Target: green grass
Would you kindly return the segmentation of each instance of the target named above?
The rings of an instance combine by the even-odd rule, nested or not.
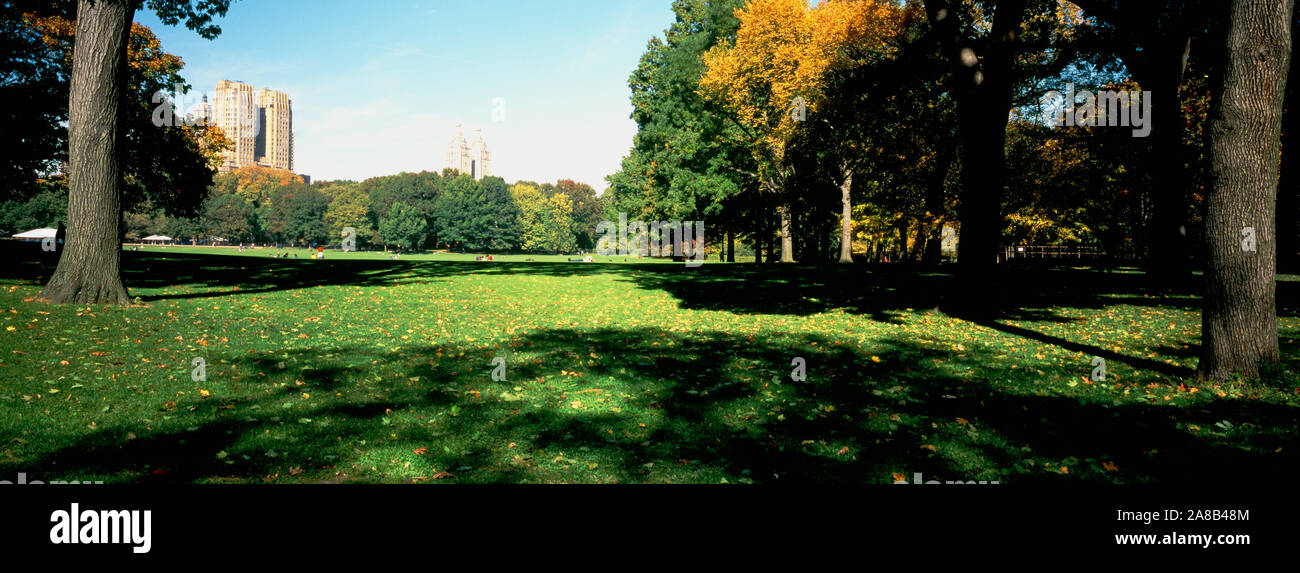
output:
[[[1141,274],[1071,270],[1023,272],[1008,276],[1006,313],[997,320],[966,320],[934,310],[951,277],[894,266],[831,268],[710,263],[693,270],[679,264],[567,263],[560,257],[506,256],[488,264],[464,255],[420,255],[391,260],[381,253],[329,253],[324,261],[202,249],[152,248],[125,254],[127,285],[140,304],[126,308],[53,306],[34,302],[50,262],[30,260],[0,270],[0,480],[23,472],[38,479],[84,479],[123,482],[885,483],[921,471],[927,479],[998,480],[1005,483],[1296,482],[1300,356],[1297,282],[1279,282],[1284,370],[1278,381],[1210,385],[1193,380],[1199,341],[1199,299],[1189,294],[1152,294],[1141,289]],[[1106,382],[1090,381],[1093,355],[1107,359]],[[794,357],[807,361],[807,381],[791,381]],[[191,380],[193,359],[206,361],[206,382]],[[505,381],[493,381],[493,359],[505,359]],[[31,254],[8,245],[7,260],[26,260]]]
[[[288,254],[286,260],[311,260],[315,249],[261,247],[240,252],[237,247],[157,246],[144,246],[135,251],[129,251],[164,256],[169,255],[192,255],[196,254],[273,259],[275,255]],[[395,251],[363,251],[343,252],[336,249],[326,251],[324,261],[337,260],[379,261],[396,260],[404,261],[475,262],[475,257],[488,253],[423,252],[399,254]],[[493,253],[493,262],[527,262],[568,263],[572,259],[581,259],[584,255],[510,254]],[[632,262],[645,264],[654,263],[661,264],[672,263],[671,258],[643,258],[632,256],[605,256],[593,254],[593,263],[615,263]],[[711,256],[716,263],[717,254]]]

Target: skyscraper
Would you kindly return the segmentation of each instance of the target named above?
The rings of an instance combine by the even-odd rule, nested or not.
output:
[[[472,149],[465,139],[462,130],[462,125],[458,123],[453,137],[444,156],[444,168],[449,168],[471,176],[478,181],[491,175],[491,157],[487,149],[480,130],[477,130]]]
[[[294,144],[292,114],[292,101],[286,93],[267,89],[260,89],[254,98],[254,86],[240,82],[221,80],[217,86],[213,115],[213,121],[233,144],[233,148],[223,152],[219,172],[227,172],[247,166],[256,165],[293,171],[294,163]]]
[[[214,122],[231,142],[233,147],[222,152],[222,161],[218,171],[224,172],[254,164],[256,139],[259,126],[252,85],[236,81],[222,80],[217,83],[214,105]]]
[[[261,128],[258,133],[255,154],[258,164],[278,169],[293,170],[294,158],[294,146],[292,116],[292,102],[287,93],[266,89],[260,89],[257,96],[258,116]]]

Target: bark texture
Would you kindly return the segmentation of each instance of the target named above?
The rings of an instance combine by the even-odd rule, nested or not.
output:
[[[849,264],[853,263],[852,254],[852,211],[851,190],[853,178],[853,171],[850,167],[844,170],[843,180],[840,185],[842,210],[841,214],[840,235],[840,250],[838,262]]]
[[[1276,243],[1275,216],[1281,124],[1291,45],[1290,20],[1294,0],[1233,0],[1223,58],[1223,71],[1215,86],[1209,120],[1210,168],[1206,221],[1207,247],[1206,293],[1203,312],[1200,375],[1219,381],[1236,374],[1252,379],[1270,374],[1279,361],[1279,347],[1276,323],[1276,288],[1275,277]]]
[[[67,241],[56,268],[40,299],[55,303],[94,304],[129,304],[129,299],[121,278],[121,252],[122,138],[121,121],[125,84],[127,41],[134,10],[133,3],[123,0],[79,0],[77,10],[76,37],[69,99],[69,192]]]

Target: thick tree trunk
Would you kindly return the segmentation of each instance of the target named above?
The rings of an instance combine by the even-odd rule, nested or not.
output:
[[[943,38],[945,51],[952,63],[963,157],[960,215],[963,229],[959,258],[963,268],[990,272],[996,263],[1002,232],[1001,202],[1005,183],[1005,145],[1007,118],[1012,102],[1013,89],[1012,66],[1016,56],[1020,30],[1026,11],[1025,0],[1011,0],[998,3],[990,36],[983,53],[976,52],[976,44],[960,34],[956,3],[930,0],[925,3],[930,18]]]
[[[125,84],[127,42],[133,15],[133,2],[79,0],[77,11],[76,36],[70,90],[68,130],[69,136],[69,193],[67,242],[56,269],[40,296],[42,300],[55,303],[96,304],[129,304],[129,299],[121,279],[121,187],[122,183],[121,152],[122,140],[121,121]]]
[[[840,186],[841,198],[840,249],[838,263],[853,264],[852,253],[852,213],[851,190],[853,178],[853,168],[846,168]]]
[[[938,32],[953,69],[952,79],[959,118],[959,133],[962,146],[962,183],[959,212],[963,234],[958,246],[960,270],[964,277],[959,289],[950,300],[962,311],[991,314],[996,311],[996,271],[1003,227],[1001,208],[1005,182],[1005,149],[1007,120],[1013,97],[1014,78],[1012,69],[1018,50],[1020,32],[1026,13],[1026,0],[1009,0],[998,2],[988,42],[980,44],[965,37],[958,22],[959,3],[937,0],[926,0],[925,5],[929,18]]]
[[[735,232],[729,230],[726,237],[727,245],[726,262],[733,263],[735,262]]]
[[[1198,370],[1204,378],[1222,380],[1236,374],[1253,379],[1270,373],[1279,361],[1279,347],[1276,322],[1275,243],[1275,213],[1282,109],[1291,43],[1290,18],[1295,0],[1233,0],[1226,41],[1224,67],[1215,87],[1209,121],[1210,137],[1206,227],[1208,255],[1202,329],[1202,354]]]

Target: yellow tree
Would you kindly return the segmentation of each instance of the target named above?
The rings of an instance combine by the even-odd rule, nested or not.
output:
[[[757,178],[764,190],[778,196],[783,262],[793,262],[792,220],[787,182],[792,174],[787,157],[789,144],[803,121],[816,113],[823,102],[828,74],[834,68],[853,64],[845,49],[851,46],[884,45],[898,34],[902,25],[901,8],[887,0],[828,0],[810,8],[805,0],[755,0],[735,13],[741,24],[733,46],[718,45],[703,56],[707,68],[700,82],[701,95],[729,109],[748,133],[758,172],[749,174]],[[851,212],[851,205],[845,201],[845,213]]]

